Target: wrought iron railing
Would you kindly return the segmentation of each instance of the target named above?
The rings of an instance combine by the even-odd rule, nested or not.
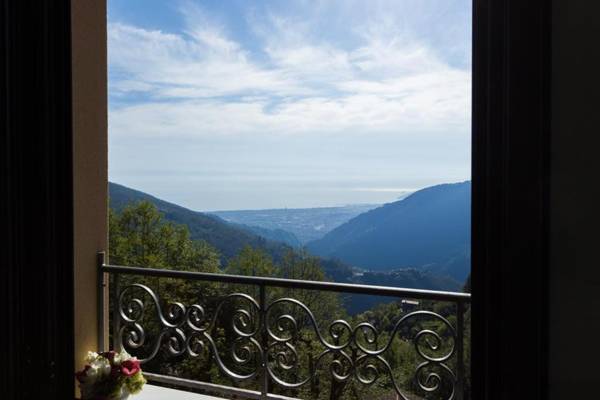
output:
[[[228,398],[280,399],[291,390],[314,384],[321,373],[326,372],[332,381],[367,386],[372,385],[383,379],[397,398],[408,400],[415,398],[465,399],[464,313],[470,302],[470,294],[325,282],[307,281],[107,265],[100,254],[98,270],[103,282],[106,275],[111,277],[112,348],[124,349],[141,359],[143,365],[158,358],[179,360],[198,357],[203,352],[207,352],[222,374],[235,382],[253,382],[254,386],[239,387],[181,378],[167,374],[144,373],[150,381],[217,393]],[[383,341],[378,330],[370,321],[350,321],[342,319],[328,321],[326,331],[308,306],[288,293],[297,290],[383,296],[424,301],[446,302],[453,305],[454,318],[429,310],[416,310],[400,314]],[[172,300],[173,293],[167,293],[170,301],[165,301],[147,280],[165,278],[218,285],[232,285],[242,289],[229,293],[222,293],[209,301],[200,294],[190,305]],[[411,344],[418,360],[412,372],[412,385],[423,397],[412,397],[412,391],[403,388],[386,356],[394,348],[395,338]],[[300,318],[304,320],[302,329],[310,331],[320,348],[317,356],[311,358],[308,375],[301,377],[294,372],[302,358],[297,342]],[[220,331],[216,327],[221,320],[226,320],[235,339],[226,344],[227,355],[218,343]],[[100,321],[104,321],[103,306],[109,300],[103,297],[104,290],[100,290],[99,307]],[[148,314],[152,315],[154,334],[147,333]],[[274,299],[267,296],[267,289],[278,289]]]

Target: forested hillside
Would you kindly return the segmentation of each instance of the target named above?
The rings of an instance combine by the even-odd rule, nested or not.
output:
[[[165,219],[174,223],[186,225],[189,231],[191,240],[202,240],[219,250],[223,262],[235,256],[246,246],[263,249],[277,259],[281,258],[288,249],[288,245],[270,240],[250,231],[230,224],[217,217],[193,211],[172,203],[167,202],[145,193],[111,182],[109,185],[110,207],[117,212],[121,211],[125,206],[142,201],[146,201],[156,206],[159,212],[164,214]]]
[[[362,214],[333,230],[321,239],[308,244],[308,249],[315,254],[325,257],[335,257],[344,262],[364,269],[385,271],[406,267],[422,268],[430,272],[449,275],[460,282],[464,282],[470,270],[470,210],[471,186],[470,182],[447,184],[430,187],[416,192],[402,200],[385,205]]]

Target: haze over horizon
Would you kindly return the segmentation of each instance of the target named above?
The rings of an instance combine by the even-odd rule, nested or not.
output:
[[[110,0],[108,18],[109,74],[109,179],[197,211],[327,207],[351,204],[382,204],[429,185],[470,180],[471,4],[456,0],[348,1],[267,1],[254,4],[242,1],[202,1]]]

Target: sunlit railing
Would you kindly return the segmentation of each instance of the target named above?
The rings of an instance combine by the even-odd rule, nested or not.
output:
[[[109,301],[111,305],[111,342],[114,349],[124,349],[141,360],[143,365],[169,365],[168,371],[159,373],[144,372],[148,379],[155,382],[218,394],[227,398],[317,398],[320,391],[339,389],[351,384],[355,393],[370,387],[389,392],[394,398],[463,399],[465,390],[464,316],[470,301],[470,294],[361,285],[293,280],[107,265],[99,257],[99,273],[111,277],[110,299],[99,298],[101,311],[103,302]],[[397,315],[387,333],[381,332],[372,322],[349,317],[326,321],[319,320],[321,314],[328,315],[326,309],[316,315],[299,293],[332,293],[347,295],[371,295],[451,304],[451,316],[424,309],[417,309]],[[211,366],[232,384],[195,379],[192,372],[181,375],[191,359],[203,374]],[[398,343],[409,346],[415,357],[409,362],[396,355]],[[399,371],[410,366],[409,376],[402,380]],[[184,289],[172,282],[187,282]],[[312,338],[307,350],[305,336]],[[327,306],[316,301],[316,307]]]

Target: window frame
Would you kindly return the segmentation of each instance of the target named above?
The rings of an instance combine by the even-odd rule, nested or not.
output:
[[[472,399],[547,399],[548,375],[548,319],[549,189],[551,33],[551,2],[540,0],[475,0],[473,11],[473,43],[472,242]]]
[[[548,297],[548,226],[549,160],[551,3],[543,0],[474,0],[473,6],[472,277],[472,399],[542,399],[547,397]],[[9,177],[0,186],[5,204],[1,214],[11,222],[1,226],[9,239],[9,250],[1,252],[7,272],[2,292],[3,304],[9,305],[5,321],[9,344],[6,356],[11,368],[3,380],[10,384],[4,392],[8,398],[38,398],[42,392],[45,398],[66,399],[73,395],[74,348],[74,326],[79,326],[74,311],[74,290],[73,171],[80,166],[71,164],[73,153],[71,66],[71,1],[23,0],[0,7],[0,19],[5,27],[0,33],[4,55],[1,83],[4,125],[2,175]],[[23,387],[27,371],[34,367],[38,381],[34,386]],[[36,232],[37,240],[25,245],[19,242],[24,232]],[[32,198],[26,189],[35,183],[38,195]],[[28,204],[36,214],[23,217]],[[15,290],[29,278],[27,290]],[[24,128],[30,136],[23,141]],[[41,305],[44,315],[37,315]]]

